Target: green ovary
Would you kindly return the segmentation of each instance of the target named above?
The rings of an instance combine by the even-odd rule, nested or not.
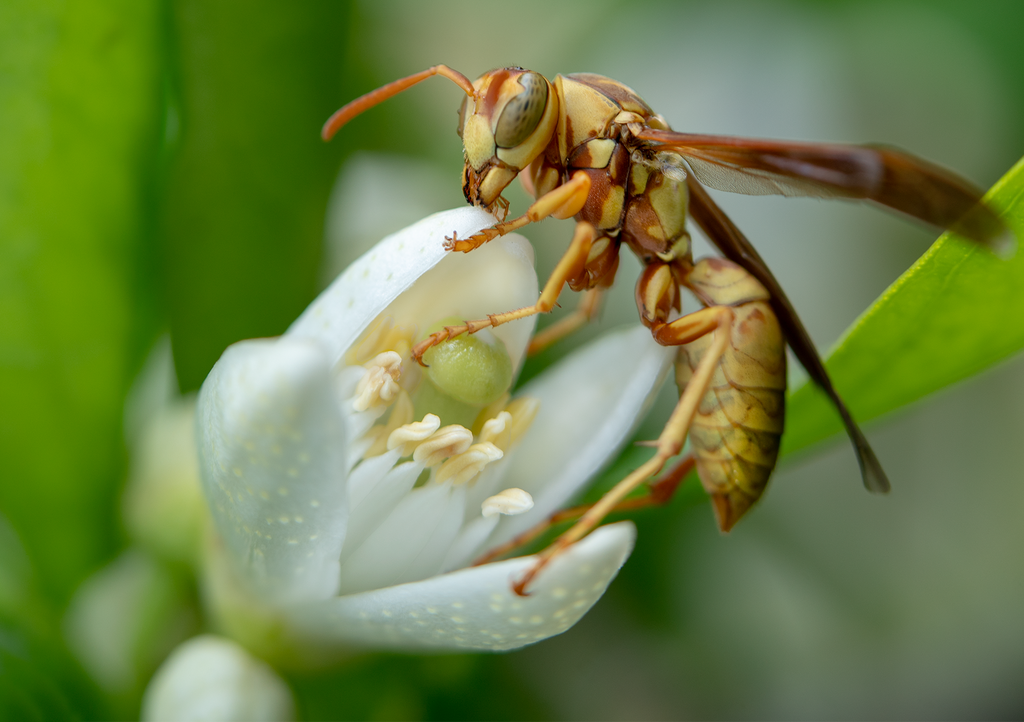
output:
[[[479,411],[501,397],[511,387],[513,370],[511,359],[503,343],[485,330],[486,337],[479,335],[463,335],[444,342],[428,350],[423,356],[425,381],[416,392],[414,401],[418,419],[424,413],[433,413],[440,417],[443,424],[460,424],[470,429]],[[461,324],[461,320],[447,319],[432,327],[431,332],[438,330],[444,326]]]

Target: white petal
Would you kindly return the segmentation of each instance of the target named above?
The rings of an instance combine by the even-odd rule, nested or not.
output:
[[[535,580],[529,597],[517,597],[510,586],[533,562],[536,557],[527,557],[470,568],[421,581],[289,608],[284,614],[295,630],[315,643],[406,649],[474,649],[501,650],[514,649],[566,631],[581,618],[601,596],[632,549],[636,530],[630,522],[624,522],[600,528],[553,561]]]
[[[346,543],[342,550],[340,559],[342,563],[373,533],[394,509],[398,503],[413,487],[423,468],[422,464],[410,461],[390,469],[383,478],[379,478],[352,509],[349,529],[346,534]],[[388,454],[395,457],[400,450],[395,450]]]
[[[395,465],[401,454],[401,449],[395,449],[378,456],[365,459],[351,471],[348,479],[350,511],[354,513],[361,503],[371,491]]]
[[[452,488],[451,484],[427,484],[406,495],[392,512],[379,526],[342,564],[339,594],[346,594],[427,578],[439,572],[445,556],[460,531],[464,514],[465,494],[464,486]]]
[[[482,502],[489,497],[510,486],[509,484],[504,483],[514,457],[515,447],[500,460],[487,466],[477,479],[467,490],[467,521],[481,517]]]
[[[314,339],[328,351],[332,364],[337,362],[348,348],[380,313],[397,299],[411,303],[414,310],[424,303],[432,306],[422,310],[440,315],[430,316],[429,324],[455,314],[473,318],[515,308],[516,300],[509,300],[508,289],[529,295],[528,304],[536,300],[536,277],[532,270],[532,250],[526,240],[513,234],[491,242],[469,254],[449,253],[443,250],[444,239],[454,232],[464,238],[495,223],[494,217],[479,208],[465,207],[436,214],[386,238],[348,267],[306,310],[288,329],[286,336]],[[419,294],[413,299],[398,297],[443,259],[445,267],[427,294]],[[532,322],[508,324],[515,330],[496,334],[513,350],[512,342],[525,348],[525,340],[518,344],[518,336],[532,334]],[[522,291],[522,273],[509,272],[508,260],[517,268],[529,269],[533,277],[533,291]],[[474,293],[481,293],[478,304],[473,301]],[[460,302],[453,305],[452,296]]]
[[[532,426],[512,453],[511,468],[503,480],[503,486],[520,488],[533,495],[535,506],[531,511],[517,516],[503,518],[490,542],[499,544],[536,524],[562,506],[623,447],[663,382],[673,360],[675,349],[659,346],[645,327],[636,327],[607,334],[574,353],[526,385],[516,395],[537,397],[541,401],[540,410]]]
[[[295,712],[290,690],[269,666],[250,655],[244,648],[226,639],[208,635],[195,638],[183,644],[165,661],[152,680],[143,699],[142,719],[148,721],[201,722],[211,721],[234,722],[270,722],[294,719]]]
[[[475,518],[464,526],[462,531],[448,552],[442,565],[441,571],[445,573],[467,566],[477,557],[479,551],[495,528],[499,520],[498,516],[483,517],[478,514]]]
[[[319,347],[305,340],[249,341],[233,345],[222,356],[202,387],[198,411],[200,459],[204,489],[217,528],[240,575],[268,602],[331,596],[337,587],[338,561],[347,519],[347,495],[344,472],[346,446],[340,414],[331,386],[328,359]]]

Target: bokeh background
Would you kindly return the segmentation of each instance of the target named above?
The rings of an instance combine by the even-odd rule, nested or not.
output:
[[[442,61],[472,77],[493,67],[515,63],[544,73],[599,72],[630,85],[679,130],[808,140],[885,141],[946,165],[987,188],[1024,154],[1024,6],[1014,2],[513,2],[228,2],[221,0],[0,0],[0,633],[0,710],[35,710],[38,717],[131,717],[162,649],[203,627],[193,581],[181,567],[152,571],[162,595],[152,615],[164,637],[136,660],[128,682],[112,685],[68,650],[66,610],[83,582],[113,562],[128,544],[119,502],[131,461],[124,409],[132,383],[159,338],[170,336],[180,392],[194,392],[225,347],[240,338],[278,335],[359,248],[427,213],[460,205],[461,148],[454,130],[460,91],[441,79],[428,82],[351,123],[330,146],[319,142],[318,127],[338,105],[381,84]],[[784,460],[761,507],[727,538],[718,534],[702,493],[689,488],[669,508],[640,513],[638,548],[602,602],[577,626],[559,638],[508,655],[366,655],[328,672],[288,674],[302,719],[1014,718],[1024,714],[1024,488],[1019,449],[1024,428],[1024,363],[1019,357],[867,427],[895,488],[887,499],[865,494],[845,439]],[[820,348],[825,349],[927,247],[935,232],[853,204],[717,195],[776,272]],[[631,289],[638,265],[626,258],[600,324],[531,361],[527,376],[602,328],[636,321]],[[543,276],[564,249],[572,226],[553,221],[528,229]],[[669,388],[638,433],[650,439],[672,406]],[[515,189],[512,209],[524,209],[527,197]]]

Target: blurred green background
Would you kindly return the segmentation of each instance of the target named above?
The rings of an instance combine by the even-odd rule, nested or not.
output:
[[[356,120],[328,146],[317,137],[321,122],[344,101],[440,61],[473,77],[493,67],[515,63],[544,73],[597,72],[631,85],[679,130],[808,140],[885,141],[946,165],[987,188],[1024,154],[1023,6],[1015,2],[446,2],[225,2],[221,0],[0,0],[0,513],[0,718],[136,716],[142,682],[118,695],[102,691],[66,650],[60,623],[74,590],[126,547],[118,503],[129,463],[123,421],[127,392],[155,341],[169,331],[181,392],[195,391],[226,345],[244,338],[280,334],[361,244],[433,211],[460,205],[461,148],[454,130],[460,92],[444,80],[432,80]],[[1019,357],[869,427],[870,436],[895,486],[889,499],[866,495],[845,440],[783,463],[762,506],[729,537],[720,537],[700,493],[686,493],[669,508],[640,515],[638,548],[602,602],[566,635],[510,655],[368,656],[333,671],[289,677],[303,719],[631,719],[821,717],[988,718],[1024,715],[1024,488],[1018,450],[1024,423],[1024,364]],[[926,248],[936,233],[852,204],[717,196],[772,266],[820,347],[825,349]],[[532,361],[528,375],[600,329],[636,320],[631,291],[637,265],[626,258],[600,325]],[[571,226],[553,221],[529,230],[542,276],[565,247]],[[672,404],[670,388],[639,433],[650,438]],[[185,599],[194,596],[190,581],[175,576]],[[515,190],[512,210],[525,208],[525,195]]]

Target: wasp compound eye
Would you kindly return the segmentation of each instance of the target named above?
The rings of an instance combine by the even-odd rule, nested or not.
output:
[[[548,96],[548,83],[542,76],[534,72],[525,72],[516,79],[523,90],[508,101],[501,113],[495,130],[495,145],[504,148],[513,148],[526,140],[537,127],[544,113]]]

